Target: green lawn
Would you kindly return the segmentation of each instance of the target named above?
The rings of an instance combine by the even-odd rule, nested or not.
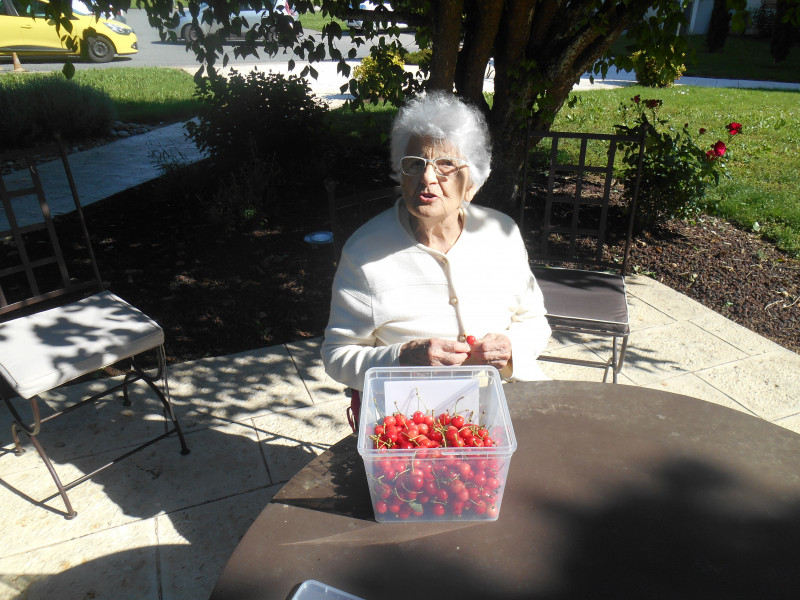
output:
[[[87,70],[76,71],[74,80],[79,83],[96,87],[105,91],[115,102],[120,120],[132,122],[149,123],[162,121],[169,122],[188,119],[197,114],[198,101],[193,97],[195,89],[193,76],[181,70],[150,67],[142,68],[124,67],[123,68]]]
[[[769,52],[769,39],[737,35],[729,35],[722,50],[716,53],[710,53],[705,48],[705,35],[700,35],[687,36],[690,53],[685,63],[687,69],[685,76],[720,78],[744,80],[792,82],[800,82],[800,47],[795,46],[785,61],[777,65],[773,65],[773,60]],[[623,52],[629,42],[622,37],[612,47],[612,53]]]
[[[299,15],[299,20],[302,25],[304,30],[322,31],[324,26],[332,21],[338,23],[343,31],[348,31],[349,29],[344,21],[334,18],[329,15],[327,17],[323,17],[321,12],[315,12],[313,13],[303,13]]]
[[[690,47],[695,50],[695,60],[686,62],[688,76],[724,78],[789,82],[800,82],[800,47],[793,48],[785,61],[775,65],[769,51],[769,40],[746,36],[729,36],[721,52],[711,53],[705,50],[705,36],[689,36]]]
[[[113,69],[78,70],[73,79],[76,83],[93,87],[104,91],[114,102],[119,120],[129,122],[150,123],[182,121],[197,115],[198,102],[194,98],[195,85],[191,74],[173,69],[150,67],[141,68],[131,67],[122,67]],[[38,78],[54,77],[52,74],[28,73],[3,73],[0,77],[0,93],[4,85],[13,85]]]

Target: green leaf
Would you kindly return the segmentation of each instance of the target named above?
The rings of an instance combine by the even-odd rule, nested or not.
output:
[[[62,69],[62,73],[65,77],[68,80],[72,79],[76,72],[74,64],[69,60],[67,60],[64,65]]]

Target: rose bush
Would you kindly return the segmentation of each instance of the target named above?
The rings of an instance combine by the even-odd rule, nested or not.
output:
[[[658,112],[664,102],[659,99],[643,99],[638,94],[628,103],[621,103],[617,113],[623,118],[623,123],[615,126],[616,132],[625,135],[637,135],[643,126],[648,126],[639,191],[636,222],[637,231],[644,230],[672,218],[694,219],[701,211],[708,184],[718,184],[721,175],[726,173],[726,165],[722,159],[728,150],[726,143],[720,140],[704,148],[697,141],[708,132],[705,127],[698,128],[696,138],[687,122],[678,130],[665,119],[659,117]],[[634,143],[621,144],[623,152],[622,180],[629,195],[634,189],[638,148]],[[730,137],[741,133],[742,127],[741,123],[731,122],[727,127]]]

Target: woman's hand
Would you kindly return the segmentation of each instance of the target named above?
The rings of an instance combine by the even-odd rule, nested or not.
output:
[[[470,364],[480,364],[493,366],[499,371],[506,367],[512,356],[511,340],[503,334],[489,333],[472,345],[470,350],[471,356],[467,363]]]
[[[460,365],[469,357],[470,346],[465,343],[437,338],[412,340],[401,347],[399,358],[400,366],[449,366]]]

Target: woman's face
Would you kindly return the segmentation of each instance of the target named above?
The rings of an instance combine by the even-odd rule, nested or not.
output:
[[[401,184],[401,192],[406,207],[410,214],[430,225],[450,220],[457,220],[462,201],[471,201],[475,191],[470,178],[469,167],[465,165],[447,177],[437,176],[432,163],[427,163],[422,173],[418,175],[402,175]],[[461,158],[461,153],[456,148],[445,141],[425,137],[413,136],[409,141],[405,155],[432,159],[448,157],[453,158]]]

